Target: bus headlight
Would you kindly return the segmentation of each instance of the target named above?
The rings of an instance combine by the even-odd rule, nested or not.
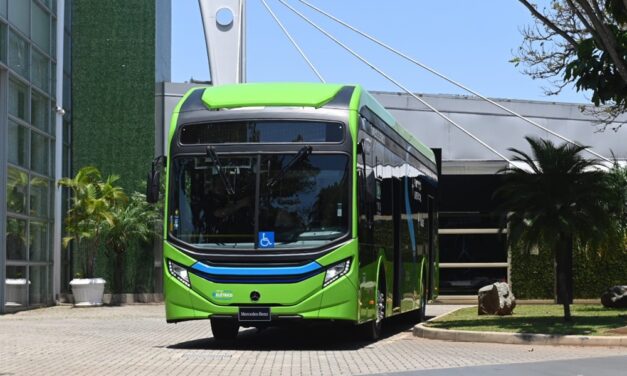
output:
[[[349,258],[333,265],[329,267],[326,271],[323,286],[324,287],[335,281],[341,277],[341,276],[345,275],[349,272],[351,264],[351,259]]]
[[[186,269],[180,265],[175,263],[170,260],[168,260],[168,269],[171,275],[175,277],[178,280],[189,288],[191,287],[189,276],[187,269]]]

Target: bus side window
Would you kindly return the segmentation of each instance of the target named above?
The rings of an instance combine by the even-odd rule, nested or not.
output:
[[[370,186],[372,178],[373,170],[371,163],[372,153],[372,142],[367,138],[362,138],[359,143],[358,152],[358,159],[357,163],[358,167],[358,207],[359,211],[358,214],[360,231],[372,231],[372,220],[373,212],[372,208],[373,196],[372,187]]]
[[[367,195],[366,188],[366,167],[365,160],[366,162],[364,139],[360,139],[358,146],[357,160],[358,174],[358,178],[357,182],[358,188],[357,192],[358,196],[358,210],[359,232],[363,231],[365,227],[364,223],[367,221],[366,208],[366,199]]]

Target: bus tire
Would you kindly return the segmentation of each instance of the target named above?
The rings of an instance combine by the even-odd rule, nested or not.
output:
[[[220,341],[232,341],[236,339],[239,329],[239,325],[237,320],[229,319],[211,319],[211,324],[213,336],[215,340]]]
[[[366,340],[371,341],[375,341],[379,339],[381,335],[382,327],[382,322],[385,317],[385,289],[384,276],[382,272],[379,277],[378,287],[376,293],[376,315],[375,319],[361,325],[361,331],[362,337]]]

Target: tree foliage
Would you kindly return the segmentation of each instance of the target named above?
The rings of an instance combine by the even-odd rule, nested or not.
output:
[[[103,236],[109,226],[114,224],[113,208],[126,203],[128,199],[122,188],[117,185],[118,177],[114,175],[110,176],[104,181],[98,169],[92,166],[81,168],[73,178],[63,178],[58,181],[58,185],[69,189],[71,193],[70,206],[66,214],[65,223],[65,231],[66,235],[63,239],[63,245],[67,248],[74,241],[74,249],[84,255],[85,259],[84,273],[90,278],[94,277],[95,258],[103,240]]]
[[[124,257],[129,247],[136,243],[147,243],[156,236],[156,225],[159,221],[161,217],[156,205],[147,204],[145,195],[134,191],[130,196],[127,204],[123,205],[117,205],[111,208],[111,221],[106,223],[104,231],[105,247],[107,256],[114,258],[115,267],[114,274],[114,283],[113,290],[117,293],[121,293],[123,288],[123,279],[125,274]]]
[[[579,153],[586,147],[569,144],[555,145],[551,141],[526,137],[532,151],[532,156],[517,149],[509,149],[515,154],[512,160],[520,163],[522,167],[513,167],[506,170],[503,184],[496,194],[501,200],[503,210],[508,213],[508,229],[510,242],[528,251],[533,248],[542,246],[550,249],[558,262],[562,262],[572,254],[573,243],[588,244],[598,244],[606,240],[609,228],[614,228],[613,221],[615,217],[610,214],[612,192],[605,173],[596,167],[596,162],[584,159]],[[558,275],[560,289],[558,293],[564,305],[565,319],[570,320],[567,294],[564,288],[569,275]],[[565,272],[572,276],[572,269]]]
[[[592,95],[591,99],[596,108],[593,112],[597,115],[604,125],[603,129],[614,122],[618,116],[627,110],[627,0],[551,0],[548,7],[540,9],[530,0],[518,0],[531,12],[535,20],[534,25],[525,27],[522,31],[524,39],[513,62],[526,65],[524,72],[533,78],[549,80],[553,86],[544,90],[550,95],[559,93],[566,85],[574,84],[578,91],[590,91]],[[616,130],[622,123],[611,125]]]

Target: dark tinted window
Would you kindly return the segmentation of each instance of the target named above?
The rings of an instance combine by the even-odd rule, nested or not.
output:
[[[183,241],[200,247],[215,248],[235,248],[250,249],[257,248],[257,240],[262,238],[262,233],[273,234],[275,245],[261,248],[310,248],[322,246],[345,235],[349,229],[349,193],[348,186],[351,175],[347,155],[314,154],[286,168],[296,154],[286,153],[268,156],[250,155],[226,155],[219,156],[223,177],[210,157],[198,156],[175,157],[173,161],[170,212],[168,218],[168,228],[171,235]],[[260,198],[255,187],[258,178],[260,182]],[[255,233],[255,221],[258,221],[259,233]],[[269,184],[272,178],[278,179],[275,184]],[[232,188],[233,192],[228,194],[227,184]]]
[[[344,126],[340,123],[335,123],[304,121],[234,121],[227,122],[196,124],[185,125],[181,131],[180,140],[181,144],[208,144],[231,143],[292,143],[296,142],[311,143],[334,143],[343,141]]]
[[[460,263],[469,262],[474,263],[497,262],[507,262],[507,252],[506,239],[505,235],[493,234],[440,234],[440,262],[447,263]]]

